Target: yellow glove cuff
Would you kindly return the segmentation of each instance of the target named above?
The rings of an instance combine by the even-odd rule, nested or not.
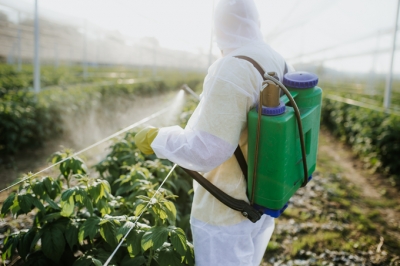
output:
[[[134,140],[136,145],[142,153],[146,154],[147,155],[153,154],[154,152],[150,145],[158,134],[159,129],[154,127],[146,127],[140,131],[136,134]]]

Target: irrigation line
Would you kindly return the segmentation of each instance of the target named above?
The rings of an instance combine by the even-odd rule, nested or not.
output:
[[[174,165],[158,188],[157,190],[147,204],[143,209],[138,217],[135,221],[133,225],[130,227],[128,231],[121,240],[113,252],[107,260],[103,266],[107,266],[126,238],[131,231],[136,225],[138,221],[141,217],[144,212],[145,212],[155,196],[157,195],[159,191],[162,187],[177,165],[178,164],[174,164]]]
[[[386,110],[386,109],[381,107],[375,106],[358,101],[342,97],[335,95],[329,94],[324,97],[335,101],[336,101],[345,103],[351,105],[360,107],[376,111],[386,113],[392,115],[400,116],[400,112],[398,112],[391,110]]]
[[[170,107],[166,107],[159,111],[133,124],[107,137],[83,149],[64,159],[38,172],[19,181],[18,182],[3,189],[0,192],[1,193],[8,190],[13,187],[22,183],[52,168],[53,167],[58,165],[73,157],[78,155],[90,149],[111,139],[142,124],[149,121],[154,118],[170,110]]]

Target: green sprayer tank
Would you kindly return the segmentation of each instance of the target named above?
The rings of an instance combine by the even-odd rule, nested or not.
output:
[[[286,95],[280,97],[277,92],[277,101],[262,99],[262,112],[259,129],[258,148],[256,149],[257,142],[258,116],[258,108],[253,108],[248,114],[248,191],[249,199],[253,192],[253,179],[255,179],[252,205],[265,213],[277,218],[286,208],[289,200],[302,185],[305,178],[298,126],[295,113]],[[318,77],[312,73],[302,72],[293,72],[285,75],[283,79],[284,84],[294,99],[300,112],[303,132],[308,173],[308,180],[312,179],[311,175],[315,171],[320,123],[322,89],[316,86],[318,82]],[[257,157],[256,174],[253,176],[255,160]],[[263,92],[272,88],[274,86],[267,86]],[[273,90],[270,90],[268,96],[274,95]]]

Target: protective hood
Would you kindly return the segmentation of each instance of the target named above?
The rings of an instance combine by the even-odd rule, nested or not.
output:
[[[224,55],[236,49],[252,43],[263,42],[262,34],[260,30],[259,15],[257,9],[253,0],[220,0],[217,5],[214,16],[214,27],[216,40],[219,48],[223,51]]]

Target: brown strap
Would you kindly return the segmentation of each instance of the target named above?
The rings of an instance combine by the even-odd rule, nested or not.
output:
[[[249,57],[245,56],[235,56],[236,58],[243,59],[247,61],[248,61],[253,64],[253,65],[258,71],[261,75],[263,79],[264,80],[265,80],[264,76],[265,72],[261,66],[253,59]],[[286,64],[285,65],[286,67]]]
[[[237,160],[245,178],[246,182],[248,181],[248,166],[242,151],[239,145],[238,145],[234,153]]]
[[[199,173],[182,167],[183,170],[187,173],[202,186],[212,195],[225,205],[234,210],[240,211],[244,216],[254,223],[260,219],[262,214],[256,209],[245,201],[236,199],[230,196],[221,190],[201,175]]]
[[[261,75],[263,79],[264,80],[265,80],[264,76],[265,72],[261,66],[253,59],[249,57],[245,56],[235,56],[236,58],[243,59],[247,61],[248,61],[253,64],[253,65],[258,71]],[[283,76],[284,75],[287,73],[288,73],[288,67],[286,61],[285,63]],[[275,77],[275,78],[279,79],[276,77]]]
[[[240,147],[239,144],[235,151],[235,156],[239,164],[245,178],[246,182],[248,181],[248,166],[246,161]],[[265,80],[264,76],[265,72],[261,66],[253,59],[249,57],[245,56],[234,56],[237,58],[245,60],[250,62],[258,71],[261,75],[264,80]]]
[[[235,156],[239,164],[245,178],[246,182],[248,181],[248,166],[246,161],[240,147],[239,144],[235,151]],[[253,65],[258,71],[261,75],[264,80],[264,75],[265,71],[263,69],[256,61],[249,57],[245,56],[234,56],[237,58],[242,59],[248,61],[253,64]]]

